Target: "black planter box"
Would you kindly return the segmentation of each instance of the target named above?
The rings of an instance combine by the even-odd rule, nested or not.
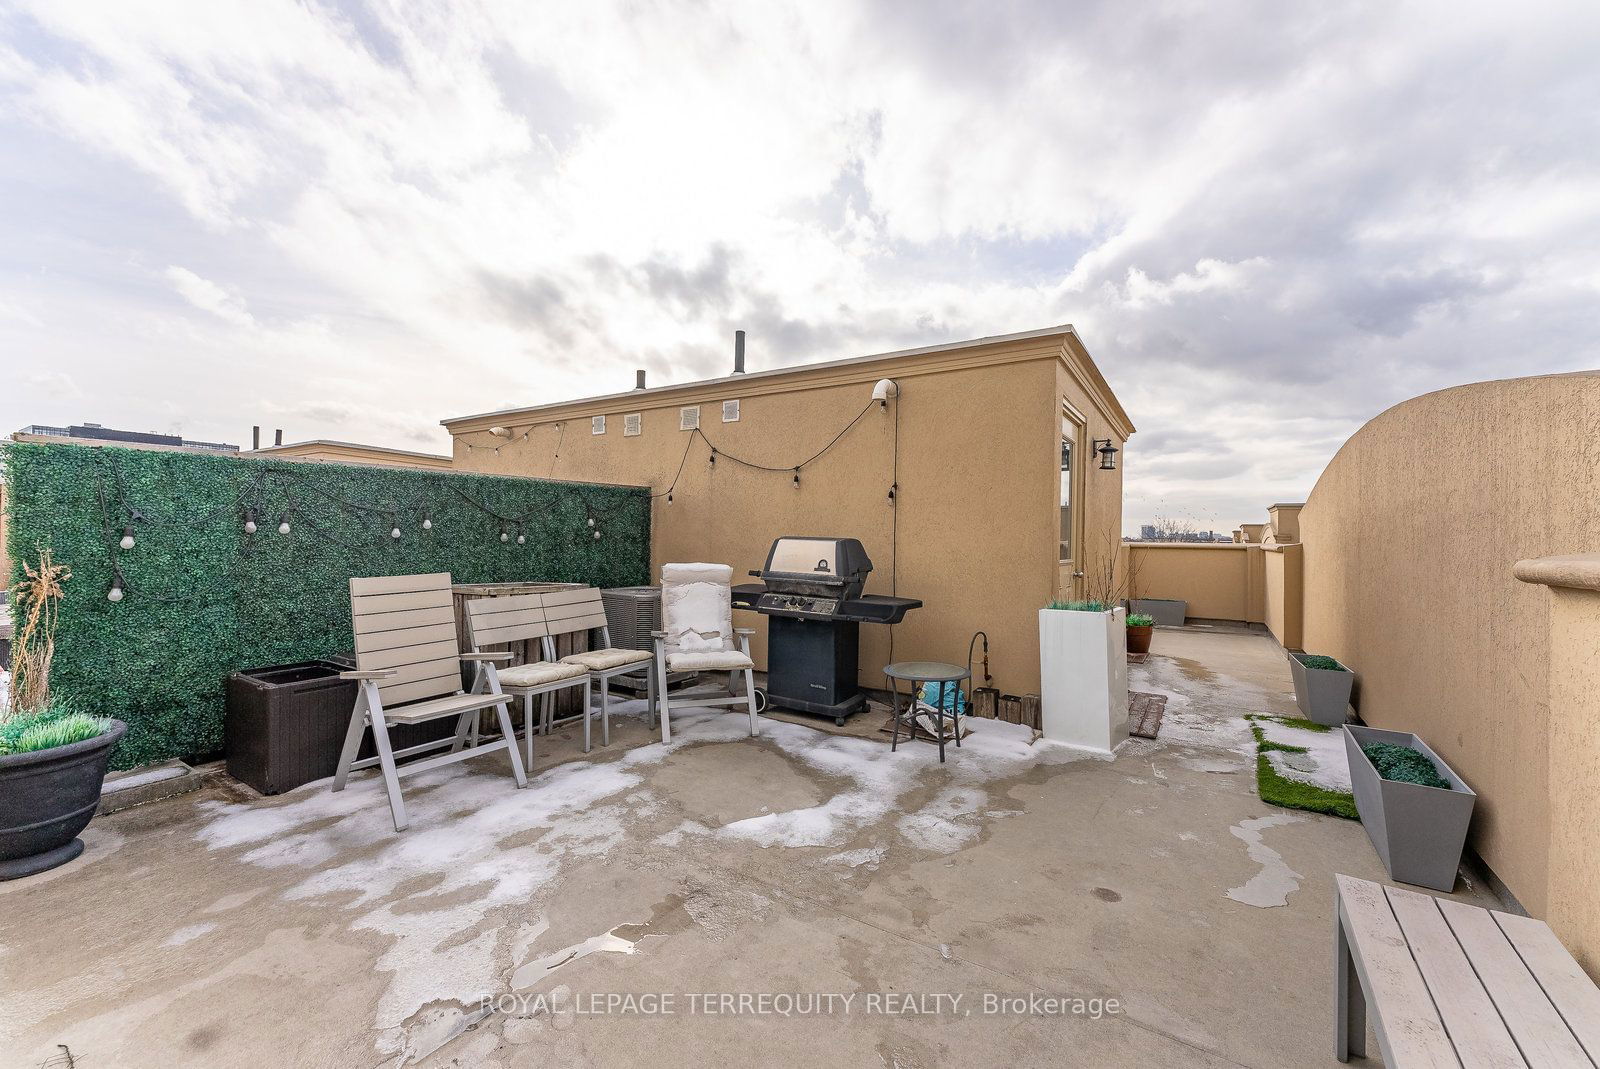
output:
[[[242,671],[227,679],[225,742],[227,770],[231,776],[270,796],[334,774],[357,693],[357,683],[338,678],[349,666],[330,659]],[[398,750],[453,736],[457,718],[448,717],[415,725],[390,725],[391,747]],[[369,728],[365,733],[359,757],[366,758],[376,753]]]

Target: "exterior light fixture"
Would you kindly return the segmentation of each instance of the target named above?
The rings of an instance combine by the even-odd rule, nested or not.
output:
[[[258,530],[255,510],[252,508],[246,510],[246,521],[244,525],[244,531],[248,534],[254,534]]]
[[[1111,439],[1100,440],[1095,438],[1092,443],[1092,452],[1097,452],[1100,457],[1099,469],[1109,471],[1116,469],[1116,455],[1119,451],[1113,444]]]
[[[132,526],[126,526],[119,543],[121,549],[125,550],[129,550],[133,548],[135,544],[135,539]]]
[[[280,522],[278,526],[278,533],[282,535],[290,534],[291,528],[289,517],[289,513],[286,511],[280,515]]]

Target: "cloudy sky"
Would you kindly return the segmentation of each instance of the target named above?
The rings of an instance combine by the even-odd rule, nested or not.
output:
[[[1072,322],[1141,429],[1127,453],[1129,526],[1165,514],[1224,529],[1261,517],[1268,502],[1302,497],[1344,437],[1384,407],[1419,392],[1478,379],[1600,367],[1600,4],[1242,2],[728,3],[700,0],[392,4],[206,0],[0,2],[0,429],[84,421],[243,442],[252,423],[286,427],[289,439],[329,437],[443,451],[442,417],[625,388],[639,366],[658,384],[725,372],[734,328],[748,330],[752,368],[801,363]]]

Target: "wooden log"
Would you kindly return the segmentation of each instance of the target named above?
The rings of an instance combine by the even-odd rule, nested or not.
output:
[[[1005,722],[1014,724],[1021,723],[1023,713],[1021,696],[1013,695],[1000,695],[999,700],[999,719]]]
[[[973,710],[971,715],[984,718],[995,719],[998,713],[999,690],[992,687],[978,687],[973,689],[971,694]]]
[[[1040,694],[1025,694],[1021,699],[1022,723],[1037,731],[1042,729],[1042,712]]]

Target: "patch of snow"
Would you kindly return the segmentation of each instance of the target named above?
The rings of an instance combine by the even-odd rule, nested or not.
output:
[[[1231,834],[1246,844],[1248,857],[1262,868],[1243,885],[1226,891],[1226,897],[1249,905],[1265,908],[1287,905],[1288,896],[1299,888],[1302,875],[1289,868],[1279,853],[1264,844],[1262,834],[1266,829],[1302,821],[1303,817],[1286,812],[1245,820],[1229,829]]]
[[[865,866],[870,871],[874,871],[879,867],[887,852],[885,847],[880,846],[840,852],[825,856],[824,861],[837,862],[845,865],[853,869]]]
[[[1332,791],[1350,793],[1352,789],[1343,732],[1332,730],[1321,732],[1295,727],[1270,718],[1253,721],[1263,730],[1265,738],[1271,742],[1305,748],[1305,754],[1292,754],[1281,751],[1268,751],[1268,758],[1274,769],[1285,777]]]
[[[161,945],[165,947],[172,947],[181,946],[213,931],[218,927],[216,923],[206,922],[181,928],[171,934]]]
[[[897,825],[901,834],[914,845],[929,852],[953,853],[977,838],[980,828],[972,819],[987,802],[987,795],[981,789],[956,787],[944,790],[922,809],[901,818]]]

